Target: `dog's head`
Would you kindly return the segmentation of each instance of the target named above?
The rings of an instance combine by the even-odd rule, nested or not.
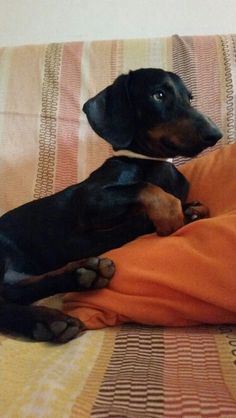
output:
[[[212,146],[221,138],[222,134],[214,122],[191,106],[191,94],[182,81],[176,74],[159,69],[150,68],[133,71],[126,75],[119,76],[114,83],[86,102],[83,109],[91,126],[97,134],[109,142],[115,150],[126,149],[152,156],[168,158],[179,155],[188,156],[194,156],[206,148]]]

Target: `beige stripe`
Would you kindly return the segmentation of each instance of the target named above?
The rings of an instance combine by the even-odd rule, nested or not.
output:
[[[171,45],[170,38],[158,38],[154,39],[127,40],[123,41],[123,62],[122,71],[125,72],[141,68],[147,68],[151,67],[156,68],[162,68],[167,70],[171,70],[171,66],[170,45]]]
[[[0,51],[0,66],[1,70],[0,85],[0,110],[1,120],[5,111],[6,101],[6,95],[9,82],[10,71],[11,65],[11,57],[13,52],[13,48],[1,48]]]
[[[72,409],[70,417],[73,418],[87,418],[91,416],[90,414],[95,401],[99,391],[104,375],[106,369],[109,363],[114,349],[114,345],[116,337],[119,332],[120,328],[110,328],[103,331],[104,335],[103,339],[103,343],[99,349],[99,353],[96,360],[92,366],[91,362],[89,366],[90,373],[86,381],[86,383],[82,391],[76,400]]]
[[[7,77],[4,71],[6,77],[5,81],[4,103],[1,103],[4,122],[0,139],[1,143],[0,166],[0,177],[5,181],[0,183],[0,203],[1,213],[32,199],[33,197],[33,189],[37,166],[37,158],[38,126],[39,110],[41,99],[41,89],[42,65],[44,57],[44,46],[39,46],[35,47],[21,47],[10,49],[6,54],[7,63],[2,62],[4,69],[8,68],[9,73]],[[0,68],[1,76],[2,72]]]
[[[143,67],[149,67],[149,42],[150,41],[141,39],[139,40],[124,40],[123,43],[123,59],[122,72],[126,73],[130,70],[134,70]]]
[[[153,39],[149,41],[149,67],[157,68],[161,68],[167,71],[171,71],[171,65],[170,44],[170,38],[156,38],[158,39]]]
[[[0,141],[3,136],[5,117],[5,111],[7,96],[7,92],[9,81],[10,70],[11,62],[11,58],[13,50],[12,48],[1,48],[0,51],[0,71],[1,75],[0,80]]]

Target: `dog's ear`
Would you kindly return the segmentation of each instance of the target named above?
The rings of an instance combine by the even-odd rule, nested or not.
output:
[[[122,75],[117,78],[114,83],[103,90],[84,104],[83,109],[93,130],[100,136],[109,142],[113,147],[116,150],[127,148],[132,141],[134,136],[134,126],[135,128],[133,110],[130,102],[128,86],[130,74],[128,75]]]

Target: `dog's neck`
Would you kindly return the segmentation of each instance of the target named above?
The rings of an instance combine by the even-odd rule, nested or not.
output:
[[[135,152],[128,150],[121,150],[117,151],[113,151],[113,155],[116,156],[125,156],[131,158],[135,158],[152,160],[159,161],[170,162],[173,160],[170,158],[152,157],[148,156],[144,154],[135,153]]]

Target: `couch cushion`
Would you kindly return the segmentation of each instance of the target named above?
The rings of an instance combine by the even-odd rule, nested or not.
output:
[[[182,166],[181,171],[189,179],[191,186],[188,201],[199,200],[209,206],[211,215],[209,219],[201,220],[185,226],[167,238],[159,237],[155,234],[144,236],[116,250],[110,251],[105,255],[115,260],[117,271],[108,289],[86,293],[74,293],[66,295],[64,299],[64,307],[65,311],[83,320],[88,328],[96,328],[128,322],[137,322],[145,324],[156,325],[182,326],[203,323],[213,324],[220,323],[236,323],[236,282],[235,278],[236,266],[235,246],[236,240],[236,196],[235,189],[236,167],[236,144],[228,145],[205,156],[194,160]]]

